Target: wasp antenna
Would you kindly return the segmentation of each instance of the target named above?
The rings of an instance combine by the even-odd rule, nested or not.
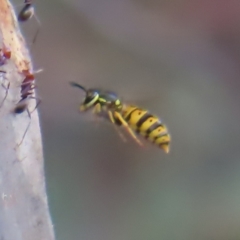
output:
[[[70,82],[70,85],[74,87],[77,87],[81,89],[85,92],[88,92],[86,91],[88,90],[79,84],[74,82]]]

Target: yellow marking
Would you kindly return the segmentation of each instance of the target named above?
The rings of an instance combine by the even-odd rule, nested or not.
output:
[[[117,118],[122,124],[128,132],[137,143],[141,146],[143,146],[142,144],[133,131],[128,124],[124,119],[120,113],[118,112],[114,112],[114,114]]]
[[[123,108],[123,114],[122,115],[125,120],[129,115],[130,113],[136,109],[138,108],[134,106],[130,106],[124,105]]]
[[[91,101],[86,104],[85,103],[86,108],[90,107],[96,102],[99,97],[99,96],[97,93],[95,97],[94,95],[94,97]]]
[[[149,134],[148,139],[153,142],[155,138],[156,137],[163,134],[167,132],[167,128],[163,125],[160,125],[159,127],[155,129]]]
[[[138,109],[136,109],[131,113],[130,117],[131,118],[127,121],[130,126],[135,129],[137,128],[137,123],[148,111],[140,109],[136,108]]]
[[[171,138],[169,134],[162,136],[158,138],[153,142],[161,148],[167,153],[169,152],[169,145]]]
[[[108,102],[103,98],[99,98],[99,101],[104,103]]]
[[[165,143],[169,143],[171,139],[170,140],[170,136],[168,133],[167,135],[161,136],[157,138],[157,139],[153,142],[158,145],[159,144]]]
[[[163,144],[159,146],[165,153],[169,153],[170,149],[170,148],[169,144]]]
[[[119,99],[115,101],[115,105],[120,105],[121,103],[121,101]]]
[[[141,126],[139,130],[139,131],[141,134],[142,135],[146,135],[146,131],[153,125],[157,122],[159,122],[159,119],[155,117],[151,117],[147,119]]]

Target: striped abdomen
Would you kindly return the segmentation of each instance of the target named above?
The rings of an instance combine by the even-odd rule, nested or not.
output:
[[[146,110],[139,108],[135,106],[124,106],[122,115],[125,120],[129,125],[132,129],[144,137],[148,140],[161,148],[167,153],[169,152],[170,136],[167,129],[165,125],[162,124],[159,118],[151,114]]]

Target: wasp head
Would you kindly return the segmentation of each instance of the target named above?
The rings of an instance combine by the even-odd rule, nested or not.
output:
[[[81,105],[80,106],[80,111],[86,111],[92,107],[93,107],[95,102],[98,100],[99,96],[99,92],[98,90],[90,89],[86,89],[86,88],[82,86],[77,83],[73,82],[69,83],[74,87],[77,87],[83,90],[84,91],[86,95]]]

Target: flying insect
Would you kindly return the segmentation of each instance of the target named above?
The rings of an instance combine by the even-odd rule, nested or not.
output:
[[[136,135],[136,133],[139,134],[162,149],[167,153],[169,152],[170,136],[166,126],[162,124],[159,118],[149,113],[148,111],[133,105],[124,104],[120,98],[118,97],[116,93],[108,91],[97,89],[87,89],[77,83],[71,82],[70,84],[74,87],[78,87],[86,93],[85,99],[83,101],[80,106],[80,111],[87,111],[91,109],[93,113],[108,120],[112,123],[118,126],[123,126],[137,143],[141,146],[143,145]]]

